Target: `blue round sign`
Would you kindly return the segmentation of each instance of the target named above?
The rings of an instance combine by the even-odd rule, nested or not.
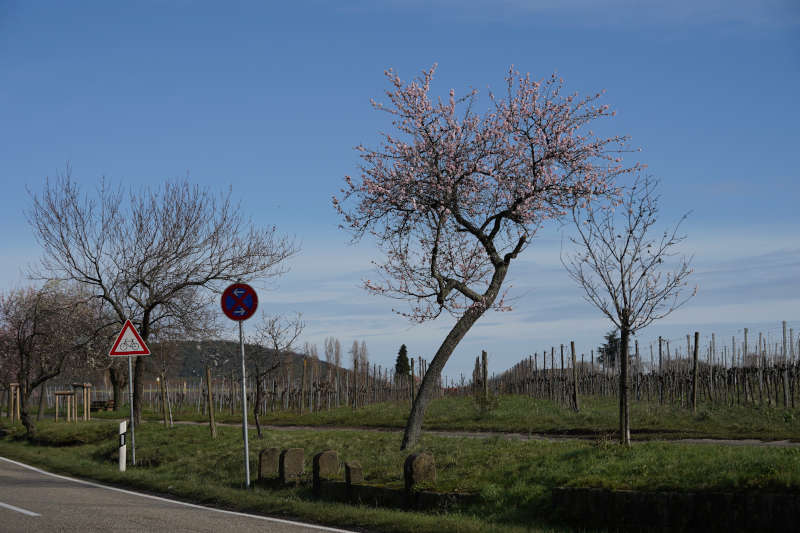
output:
[[[235,283],[226,288],[221,297],[221,306],[225,315],[232,320],[239,321],[249,319],[255,312],[258,305],[258,299],[255,290],[249,285],[242,283]]]

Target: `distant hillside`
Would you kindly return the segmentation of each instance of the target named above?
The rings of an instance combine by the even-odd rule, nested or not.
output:
[[[239,343],[234,341],[218,340],[201,342],[187,341],[179,341],[170,343],[163,346],[155,344],[151,347],[154,357],[150,362],[154,372],[162,359],[167,361],[167,373],[172,376],[183,377],[201,376],[205,371],[206,364],[210,365],[215,373],[234,374],[238,375],[241,370],[241,359]],[[270,360],[269,355],[273,351],[249,344],[245,344],[245,353],[248,370],[251,366],[251,357],[261,354],[268,355],[261,360]],[[296,376],[301,374],[304,356],[295,352],[284,354],[284,359],[289,361],[293,368],[292,374]],[[318,363],[320,371],[325,372],[330,365],[321,359]]]

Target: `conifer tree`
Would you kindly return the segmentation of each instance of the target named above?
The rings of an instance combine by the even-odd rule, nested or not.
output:
[[[395,370],[395,374],[397,380],[401,376],[407,376],[410,371],[409,361],[407,353],[407,348],[405,344],[402,344],[399,350],[398,355],[396,359]]]

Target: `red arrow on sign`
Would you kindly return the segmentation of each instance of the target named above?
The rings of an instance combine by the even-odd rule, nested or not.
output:
[[[130,320],[127,320],[108,355],[113,356],[151,355],[151,353],[149,349]]]

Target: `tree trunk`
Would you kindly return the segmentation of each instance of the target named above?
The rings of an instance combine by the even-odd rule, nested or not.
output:
[[[439,348],[422,380],[421,385],[414,400],[411,412],[408,419],[401,446],[401,450],[405,450],[415,445],[419,438],[426,408],[432,396],[435,386],[447,361],[458,344],[485,310],[474,307],[467,310],[451,330]]]
[[[134,389],[133,394],[133,414],[136,427],[141,424],[143,389],[144,361],[142,356],[137,356],[134,368],[134,381],[133,385]]]
[[[40,389],[39,404],[37,414],[37,421],[41,420],[44,414],[44,402],[46,394],[46,391],[44,383],[40,385]]]
[[[619,385],[619,406],[620,428],[620,442],[625,445],[630,446],[629,385],[629,376],[628,368],[629,359],[628,355],[630,330],[625,324],[620,329],[620,351],[618,358],[620,362]]]
[[[120,409],[123,403],[122,394],[122,390],[125,384],[125,378],[124,373],[112,366],[109,369],[109,376],[112,383],[113,393],[114,410],[116,411]]]
[[[36,436],[36,426],[33,418],[29,412],[29,408],[31,392],[27,384],[23,383],[23,380],[19,380],[20,385],[19,396],[20,419],[26,429],[26,436],[28,440],[33,440]]]

